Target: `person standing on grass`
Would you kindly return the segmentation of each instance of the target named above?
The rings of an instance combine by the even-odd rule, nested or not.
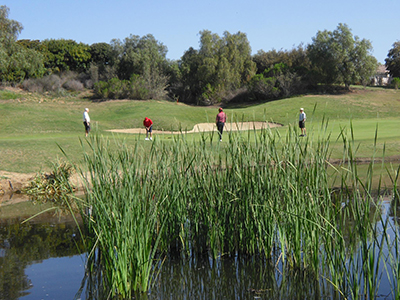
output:
[[[301,130],[301,135],[300,135],[301,137],[306,136],[306,130],[305,125],[306,119],[306,115],[303,108],[300,108],[299,121],[299,126]]]
[[[219,111],[219,112],[216,117],[216,122],[217,128],[219,133],[220,141],[222,141],[222,135],[225,123],[226,123],[226,114],[224,113],[222,108],[220,106]]]
[[[89,109],[87,108],[85,108],[83,115],[83,122],[85,129],[85,137],[87,137],[91,129],[90,124]]]
[[[152,120],[146,117],[145,118],[143,122],[144,127],[145,125],[146,131],[146,136],[145,140],[152,140],[152,127],[153,123]],[[149,132],[150,134],[150,139],[149,136]]]

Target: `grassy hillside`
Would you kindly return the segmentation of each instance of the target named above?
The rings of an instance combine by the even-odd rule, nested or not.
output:
[[[79,139],[84,139],[84,130],[82,122],[82,114],[85,107],[89,107],[93,130],[92,133],[125,140],[129,143],[134,143],[139,136],[125,134],[113,135],[105,130],[141,127],[144,117],[150,117],[154,122],[154,129],[171,130],[191,130],[196,123],[214,122],[217,111],[217,107],[195,107],[179,103],[153,100],[149,101],[115,101],[93,102],[82,96],[60,98],[23,92],[16,90],[0,90],[0,169],[9,171],[32,172],[48,168],[49,164],[61,155],[58,144],[76,161],[80,160],[82,151]],[[319,136],[331,133],[333,148],[338,147],[334,155],[340,157],[340,142],[334,143],[343,128],[347,133],[352,125],[356,143],[360,143],[358,154],[361,157],[370,157],[373,151],[375,134],[378,129],[378,149],[386,148],[386,156],[394,156],[399,154],[400,144],[400,91],[378,88],[359,89],[355,87],[351,93],[340,95],[308,95],[248,106],[225,107],[229,121],[272,121],[285,125],[279,130],[284,134],[288,125],[297,126],[298,111],[300,107],[304,107],[307,114],[307,131],[309,138],[317,140]],[[157,135],[158,140],[172,141],[171,135]],[[322,131],[321,126],[323,120],[328,120],[328,125]],[[200,138],[200,135],[187,135],[188,140]]]

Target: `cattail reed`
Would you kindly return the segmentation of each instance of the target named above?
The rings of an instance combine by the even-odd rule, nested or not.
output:
[[[87,179],[86,207],[90,207],[90,215],[83,212],[91,243],[97,250],[88,253],[97,253],[103,274],[102,279],[112,295],[130,298],[134,292],[145,292],[156,277],[159,261],[165,253],[179,253],[183,256],[209,255],[213,258],[237,255],[262,255],[274,265],[281,265],[283,270],[301,270],[318,280],[326,280],[333,292],[344,298],[373,297],[378,289],[383,254],[379,250],[389,243],[385,238],[376,239],[379,203],[371,196],[372,165],[367,179],[360,179],[355,161],[356,146],[353,138],[348,138],[344,128],[339,136],[343,143],[342,164],[334,166],[329,163],[331,153],[329,135],[325,133],[327,126],[323,124],[315,136],[300,138],[292,126],[284,133],[266,128],[260,131],[238,132],[227,132],[225,142],[220,143],[214,134],[201,133],[199,138],[188,143],[184,134],[175,136],[172,142],[153,141],[150,146],[138,140],[133,146],[122,143],[112,151],[108,141],[93,137],[85,154],[84,174]],[[399,249],[396,229],[395,242],[390,244],[393,253]],[[395,293],[399,295],[397,282],[392,282]],[[398,258],[393,254],[390,258],[393,264]],[[392,272],[398,274],[397,266]]]

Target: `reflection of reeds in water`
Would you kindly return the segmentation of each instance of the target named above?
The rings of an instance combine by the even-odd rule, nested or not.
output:
[[[92,239],[91,245],[98,248],[98,264],[102,266],[103,279],[111,294],[129,298],[133,291],[148,291],[150,280],[155,280],[157,271],[155,259],[163,253],[177,250],[183,255],[195,255],[207,252],[214,258],[238,254],[254,255],[262,253],[274,265],[280,266],[280,272],[301,270],[313,275],[316,280],[325,279],[341,297],[358,298],[360,294],[372,297],[379,287],[380,269],[382,258],[382,249],[386,240],[374,238],[377,233],[376,219],[377,210],[371,194],[370,175],[363,181],[359,178],[354,158],[353,142],[342,133],[345,165],[336,168],[337,180],[328,179],[329,139],[319,139],[299,138],[292,127],[285,136],[269,129],[245,136],[240,133],[229,132],[227,144],[213,143],[213,134],[203,134],[199,142],[188,143],[183,136],[176,136],[173,143],[162,143],[155,140],[148,149],[142,149],[140,141],[131,149],[122,144],[117,151],[111,151],[106,141],[94,137],[89,144],[91,152],[84,157],[90,176],[90,187],[87,192],[86,205],[91,208],[91,214],[84,217]],[[331,184],[332,180],[341,186],[338,192],[334,194]]]

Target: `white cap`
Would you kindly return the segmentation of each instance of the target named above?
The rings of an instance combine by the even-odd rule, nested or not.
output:
[[[302,111],[304,111],[304,109],[302,108],[299,109]]]
[[[86,108],[85,107],[85,111],[88,111],[90,109]]]

